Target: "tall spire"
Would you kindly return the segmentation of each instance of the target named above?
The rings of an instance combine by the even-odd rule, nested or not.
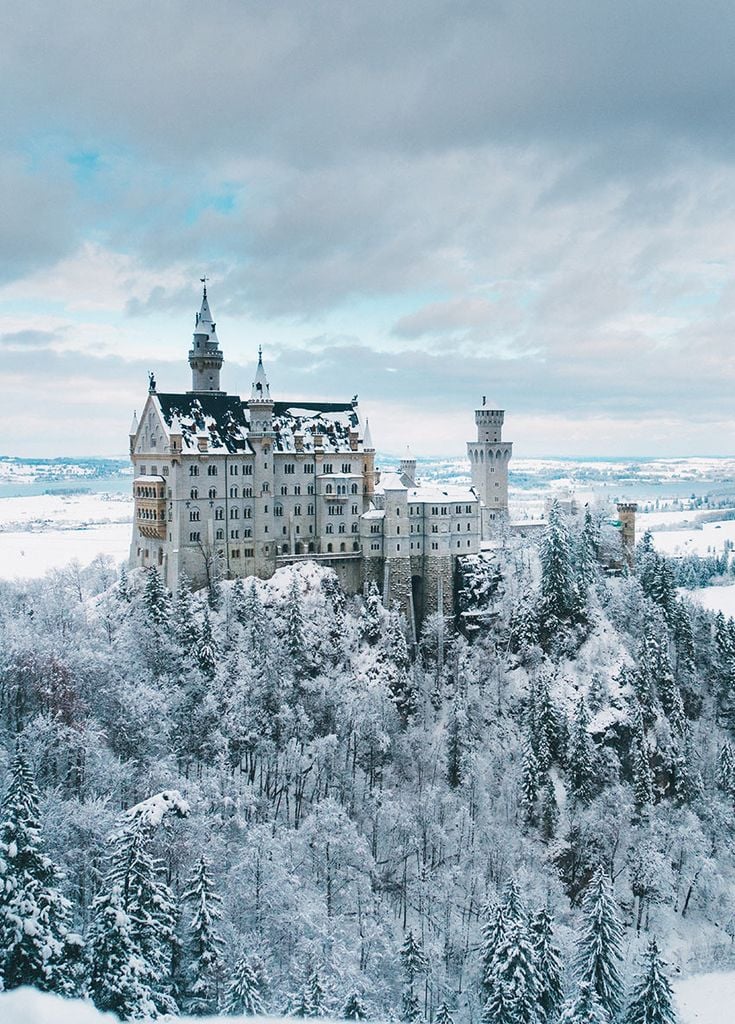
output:
[[[258,362],[256,370],[255,378],[252,384],[251,395],[251,402],[271,402],[269,385],[263,363],[262,356],[262,346],[259,346],[258,353]]]
[[[192,372],[192,392],[220,392],[220,372],[223,361],[223,355],[220,349],[216,331],[216,325],[213,321],[207,294],[207,277],[200,278],[203,285],[203,292],[200,310],[196,315],[192,347],[189,353],[189,361]]]
[[[365,428],[363,438],[363,449],[372,449],[373,447],[370,429],[369,426],[369,418],[366,418],[365,424]]]

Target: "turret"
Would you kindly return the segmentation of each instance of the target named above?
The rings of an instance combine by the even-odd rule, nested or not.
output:
[[[192,372],[192,392],[220,392],[220,373],[223,362],[223,356],[216,333],[216,325],[212,320],[207,294],[206,279],[203,279],[203,296],[200,311],[196,314],[192,348],[189,353],[189,362]]]
[[[399,473],[403,482],[406,486],[413,487],[416,483],[416,473],[417,465],[416,460],[412,455],[408,445],[406,451],[403,457],[400,461],[400,466]]]
[[[129,444],[131,457],[133,455],[134,451],[135,442],[139,428],[139,424],[136,411],[134,411],[129,432]]]
[[[632,565],[636,539],[636,522],[637,504],[628,502],[618,502],[617,507],[618,520],[620,523],[620,531],[625,557],[628,563]]]
[[[466,444],[471,467],[472,485],[479,498],[481,507],[482,539],[488,539],[492,535],[494,522],[508,516],[508,468],[512,453],[512,443],[501,439],[504,420],[504,410],[490,408],[484,395],[482,406],[475,411],[475,420],[477,431],[477,440]]]
[[[273,402],[270,395],[269,385],[262,359],[262,348],[259,346],[259,355],[255,378],[251,387],[251,395],[248,405],[250,421],[250,434],[256,434],[270,433],[272,429],[272,422]]]

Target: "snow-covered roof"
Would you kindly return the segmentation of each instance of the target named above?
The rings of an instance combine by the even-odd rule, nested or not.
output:
[[[415,487],[410,488],[408,492],[408,502],[459,502],[468,503],[477,502],[477,496],[472,489],[456,486],[445,486],[434,484],[420,484]]]
[[[383,519],[385,516],[385,510],[381,509],[371,509],[363,514],[361,518],[366,519],[374,520],[379,519]]]
[[[376,492],[381,493],[387,491],[407,491],[408,489],[399,474],[394,472],[381,473],[380,483],[376,488]]]

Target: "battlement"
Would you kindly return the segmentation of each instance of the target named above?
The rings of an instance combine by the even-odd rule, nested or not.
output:
[[[496,410],[483,407],[479,409],[475,410],[475,421],[477,426],[496,425],[502,425],[504,421],[504,410]]]

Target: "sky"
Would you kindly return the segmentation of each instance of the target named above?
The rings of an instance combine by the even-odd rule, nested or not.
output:
[[[276,399],[358,399],[379,450],[461,455],[483,395],[506,412],[506,433],[520,456],[732,454],[735,437],[735,5],[724,0],[534,0],[309,1],[171,0],[113,2],[27,0],[0,15],[0,395],[1,455],[124,455],[132,411],[145,403],[148,370],[155,371],[160,391],[185,390],[190,379],[186,358],[204,274],[224,356],[223,388],[247,395],[260,344]]]

